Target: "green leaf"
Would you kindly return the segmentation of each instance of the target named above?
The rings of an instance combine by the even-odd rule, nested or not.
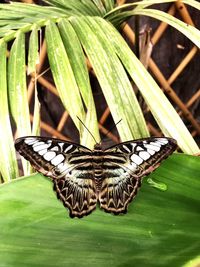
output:
[[[122,122],[116,125],[122,140],[129,140],[138,138],[148,136],[148,132],[142,113],[130,82],[124,69],[113,48],[113,44],[110,40],[104,33],[104,28],[109,26],[105,20],[105,24],[101,24],[102,20],[99,22],[97,18],[85,17],[78,18],[72,17],[70,21],[77,34],[93,68],[101,87],[116,124],[122,118]]]
[[[77,14],[78,11],[79,15],[100,16],[101,14],[100,9],[98,9],[96,5],[90,0],[81,0],[83,1],[77,0],[69,0],[65,1],[55,0],[45,0],[46,3],[56,6],[65,10],[71,11],[72,16],[73,15]]]
[[[183,267],[198,267],[200,263],[200,256],[197,256],[197,257],[193,259],[186,263]]]
[[[14,19],[14,18],[18,19],[22,19],[23,22],[28,22],[29,19],[36,20],[43,18],[55,17],[59,17],[63,15],[63,14],[68,15],[69,13],[59,8],[46,6],[34,5],[36,4],[21,3],[11,2],[11,4],[0,4],[0,10],[2,15],[1,18],[6,19]]]
[[[195,8],[199,10],[200,10],[200,3],[198,1],[190,0],[182,0],[182,2]]]
[[[48,26],[47,24],[46,29],[45,36],[47,44],[47,49],[48,57],[51,69],[56,86],[63,104],[66,109],[75,123],[78,129],[80,130],[82,126],[77,118],[77,115],[83,122],[85,117],[85,113],[81,97],[71,65],[63,43],[57,27],[54,23],[49,21]]]
[[[122,18],[129,14],[130,16],[131,12],[130,9],[134,7],[134,11],[146,8],[152,5],[159,4],[169,3],[176,2],[176,0],[144,0],[142,1],[138,1],[131,3],[120,5],[119,5],[108,12],[104,15],[104,18],[106,18],[110,20],[116,19],[118,16]],[[200,10],[200,3],[194,0],[182,0],[182,2],[195,8]],[[126,10],[130,10],[129,11],[126,13]],[[130,14],[129,12],[130,11]]]
[[[132,12],[130,9],[134,8],[134,10],[146,8],[147,7],[156,4],[160,4],[172,2],[174,2],[177,0],[150,0],[144,1],[144,0],[142,1],[138,1],[131,3],[120,5],[119,5],[108,12],[104,15],[104,18],[110,21],[116,26],[118,26],[128,18],[126,17],[130,17]],[[130,11],[127,11],[128,10]]]
[[[39,62],[38,42],[38,31],[39,29],[37,25],[33,25],[33,27],[32,31],[30,35],[29,43],[28,60],[28,72],[27,70],[28,76],[31,73],[35,73],[36,71],[36,66]]]
[[[145,179],[138,195],[129,206],[128,214],[121,216],[116,216],[105,213],[98,208],[90,215],[82,219],[70,219],[65,209],[52,191],[52,182],[38,174],[30,177],[16,180],[10,183],[0,186],[0,239],[0,259],[1,265],[6,267],[57,266],[61,267],[72,266],[107,266],[114,267],[118,266],[179,267],[198,256],[200,245],[200,234],[199,227],[200,215],[199,210],[200,200],[199,196],[200,184],[200,162],[198,157],[176,154],[167,159],[150,177],[164,183],[168,186],[168,190],[163,192],[148,186]]]
[[[0,42],[0,86],[1,84],[0,93],[0,105],[1,109],[0,110],[0,143],[0,172],[3,177],[4,181],[6,182],[17,177],[18,175],[18,168],[17,164],[15,151],[13,143],[13,139],[11,126],[10,122],[8,106],[7,91],[7,77],[6,73],[7,69],[6,70],[7,66],[6,61],[7,63],[6,52],[7,46],[4,42]]]
[[[32,73],[36,74],[36,66],[39,62],[39,55],[38,48],[39,50],[38,37],[38,32],[40,29],[37,25],[33,25],[33,28],[30,37],[29,42],[28,61],[28,69],[27,73],[29,74]],[[32,126],[32,135],[40,135],[40,104],[38,98],[36,87],[36,79],[35,82],[35,87],[34,106],[34,110]],[[38,77],[34,78],[37,79],[37,78]]]
[[[10,51],[10,54],[8,64],[8,86],[9,106],[17,128],[17,134],[19,137],[29,135],[31,134],[30,118],[29,113],[28,99],[27,95],[26,78],[25,54],[25,38],[24,34],[19,31]],[[25,174],[28,174],[29,165],[26,161],[22,160],[23,167]]]
[[[164,94],[157,84],[150,75],[142,64],[136,57],[130,49],[124,40],[111,24],[106,23],[105,21],[98,17],[97,20],[100,20],[105,33],[112,42],[117,54],[131,77],[136,84],[140,91],[145,101],[149,107],[153,115],[161,129],[166,136],[170,136],[176,139],[181,149],[185,152],[189,154],[194,154],[199,152],[199,149],[192,136],[169,101]]]
[[[114,5],[114,0],[104,0],[106,1],[102,1],[104,5],[107,12],[108,12],[113,9]]]
[[[25,135],[29,135],[31,131],[29,113],[29,108],[27,100],[28,100],[27,96],[26,77],[25,54],[25,37],[23,33],[19,32],[15,41],[14,42],[10,51],[8,66],[8,86],[9,102],[12,115],[17,125],[18,135],[21,136]]]
[[[162,11],[151,9],[138,9],[132,11],[132,15],[142,15],[149,16],[167,23],[168,24],[172,26],[178,30],[191,40],[194,44],[200,48],[200,31],[196,28],[190,25],[185,23],[178,19]]]
[[[40,27],[44,27],[49,20],[55,22],[59,19],[63,17],[68,17],[73,14],[80,15],[80,13],[73,10],[68,11],[60,8],[46,6],[42,6],[30,4],[16,3],[10,4],[0,4],[0,11],[1,15],[0,22],[1,27],[0,28],[0,36],[4,37],[5,41],[9,41],[15,38],[18,31],[24,32],[24,33],[32,31],[33,24],[37,24],[39,28]]]
[[[59,20],[58,26],[62,39],[66,51],[69,58],[69,61],[72,69],[79,89],[87,109],[86,119],[85,119],[84,123],[94,136],[97,141],[96,142],[100,141],[98,126],[95,106],[91,88],[90,83],[88,70],[87,68],[85,56],[78,38],[71,24],[65,19]],[[95,142],[84,126],[82,135],[81,144],[86,146],[90,148],[94,148]]]
[[[32,134],[33,136],[38,135],[40,135],[40,103],[38,97],[38,93],[36,89],[36,85],[35,84],[35,88],[34,105],[33,121],[32,124]]]
[[[93,0],[91,1],[95,4],[102,14],[105,14],[106,12],[105,8],[103,4],[103,1],[99,0]]]

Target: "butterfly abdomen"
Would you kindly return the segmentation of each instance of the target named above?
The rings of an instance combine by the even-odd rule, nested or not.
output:
[[[100,191],[102,186],[103,176],[103,167],[102,169],[103,161],[103,150],[102,150],[100,145],[94,147],[91,158],[92,158],[92,164],[94,177],[93,177],[95,184],[97,192],[98,195]]]

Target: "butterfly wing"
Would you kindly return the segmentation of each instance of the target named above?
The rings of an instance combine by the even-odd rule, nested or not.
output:
[[[63,205],[69,209],[71,218],[75,217],[82,218],[82,217],[90,214],[96,207],[97,200],[96,193],[96,188],[94,183],[93,180],[89,179],[76,179],[76,181],[75,181],[66,176],[62,178],[53,180],[54,186],[54,190],[56,191],[58,199],[60,199],[63,203]]]
[[[96,207],[97,198],[96,193],[96,187],[94,181],[92,180],[93,176],[93,169],[91,165],[91,150],[85,147],[72,143],[57,139],[42,137],[34,137],[23,137],[16,140],[15,145],[16,149],[22,156],[28,160],[37,171],[47,176],[52,178],[57,196],[69,210],[71,217],[78,217],[80,218],[92,212]]]
[[[105,150],[104,163],[103,167],[104,171],[104,178],[99,195],[100,208],[101,207],[107,212],[111,212],[115,214],[126,213],[128,204],[136,195],[141,184],[141,178],[156,169],[161,161],[169,156],[177,147],[176,141],[171,138],[166,138],[149,138],[125,142],[107,149]]]

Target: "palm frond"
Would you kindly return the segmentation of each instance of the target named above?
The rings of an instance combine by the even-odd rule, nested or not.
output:
[[[111,24],[117,26],[131,16],[136,15],[150,16],[166,22],[184,34],[200,48],[200,32],[196,29],[165,13],[154,9],[149,9],[149,6],[156,3],[173,2],[173,0],[165,1],[154,0],[137,2],[117,7],[114,1],[89,0],[73,1],[49,0],[45,2],[51,6],[42,6],[20,3],[0,4],[0,31],[1,55],[6,52],[3,44],[12,41],[8,64],[7,80],[2,82],[8,85],[9,98],[7,104],[16,123],[18,135],[27,135],[31,134],[26,87],[26,68],[29,73],[34,73],[38,62],[38,33],[41,29],[45,31],[45,40],[47,44],[47,53],[51,69],[56,86],[63,104],[73,120],[81,135],[81,143],[90,147],[94,146],[94,140],[89,136],[78,120],[77,115],[92,132],[97,140],[99,140],[97,117],[89,77],[89,73],[85,60],[86,55],[101,87],[115,123],[122,119],[121,123],[117,125],[118,131],[123,141],[148,136],[149,134],[141,109],[131,85],[130,77],[138,87],[163,133],[178,140],[180,148],[187,153],[198,153],[199,149],[193,138],[171,105],[158,86],[127,45],[118,32]],[[28,61],[25,57],[25,33],[30,33],[28,48]],[[200,10],[198,2],[191,0],[182,1]],[[9,115],[8,109],[3,106],[4,117]],[[3,90],[8,90],[5,85]],[[36,115],[39,111],[36,107]],[[28,66],[24,65],[27,60]]]

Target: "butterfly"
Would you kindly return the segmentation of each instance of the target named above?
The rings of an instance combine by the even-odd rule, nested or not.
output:
[[[71,218],[76,217],[81,218],[89,214],[95,209],[98,202],[100,208],[107,212],[117,215],[121,213],[126,213],[128,205],[136,195],[141,185],[142,178],[150,173],[158,167],[160,162],[171,154],[178,147],[175,139],[163,137],[153,137],[124,142],[115,145],[103,150],[100,144],[96,144],[93,150],[78,144],[62,140],[51,138],[35,136],[19,137],[15,143],[15,148],[24,158],[28,160],[37,171],[51,178],[54,184],[53,189],[56,191],[58,199],[62,201],[64,206],[69,209],[69,214]]]

